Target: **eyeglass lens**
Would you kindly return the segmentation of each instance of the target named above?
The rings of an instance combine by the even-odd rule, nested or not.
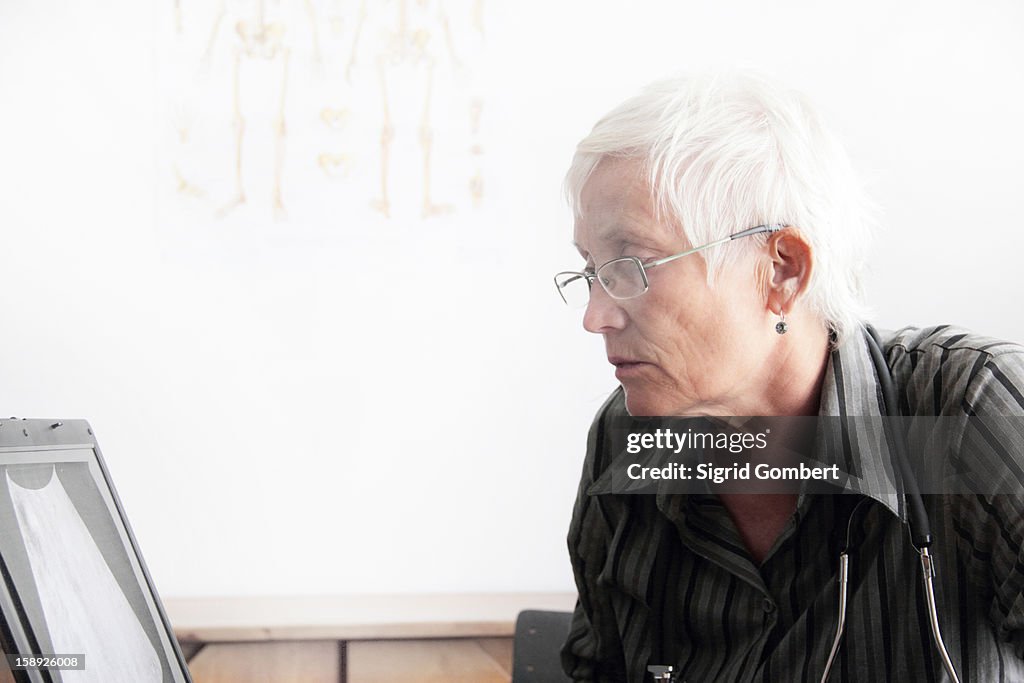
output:
[[[603,265],[596,273],[596,278],[610,296],[616,299],[628,299],[638,296],[646,291],[646,281],[639,262],[632,258],[623,258],[613,260]],[[571,307],[580,308],[588,304],[591,285],[589,278],[577,273],[560,273],[555,280],[564,300]]]

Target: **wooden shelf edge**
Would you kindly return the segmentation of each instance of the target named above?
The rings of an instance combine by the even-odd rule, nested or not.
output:
[[[454,638],[507,637],[513,635],[516,615],[523,609],[571,610],[575,602],[575,593],[504,593],[500,594],[464,594],[235,597],[217,598],[168,598],[163,601],[178,640],[193,642],[226,642],[304,640],[382,640]]]

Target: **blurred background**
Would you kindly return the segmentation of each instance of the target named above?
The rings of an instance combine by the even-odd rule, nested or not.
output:
[[[70,2],[4,0],[0,8],[0,288],[6,300],[0,366],[3,415],[90,420],[161,596],[573,592],[564,541],[591,417],[616,384],[600,339],[582,331],[580,314],[564,309],[551,282],[554,271],[579,266],[560,184],[576,143],[604,112],[647,82],[684,69],[752,65],[809,94],[839,134],[883,211],[869,277],[869,298],[881,327],[956,323],[989,335],[1024,341],[1019,301],[1024,139],[1024,7],[1015,2],[753,2],[435,1]]]

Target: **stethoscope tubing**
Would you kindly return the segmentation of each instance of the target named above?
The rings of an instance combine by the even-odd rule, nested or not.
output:
[[[934,556],[928,552],[932,542],[930,525],[919,488],[906,454],[906,444],[901,429],[893,429],[892,437],[907,503],[909,524],[912,543],[919,555],[933,643],[953,683],[961,683],[942,638],[938,617],[933,581],[935,574]],[[839,650],[844,629],[848,596],[850,531],[854,515],[862,500],[853,509],[848,520],[846,540],[840,554],[838,579],[839,595],[839,613],[835,637],[820,682],[826,683]],[[868,344],[882,390],[886,414],[899,415],[899,407],[891,374],[881,349],[881,343],[873,327],[868,326]]]

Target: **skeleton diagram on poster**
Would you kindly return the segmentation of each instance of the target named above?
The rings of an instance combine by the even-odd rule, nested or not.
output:
[[[159,154],[167,182],[161,193],[161,207],[186,210],[212,224],[231,220],[284,222],[294,215],[311,216],[372,212],[375,216],[428,219],[479,206],[484,194],[482,123],[484,109],[475,74],[483,46],[482,0],[443,3],[439,0],[226,0],[213,4],[176,0],[161,26],[160,89],[167,134]]]
[[[388,23],[395,19],[393,10],[385,4],[374,6],[375,16],[367,15],[367,1],[363,0],[357,27],[352,59],[346,69],[349,76],[360,52],[367,54],[375,68],[381,99],[380,154],[380,189],[371,205],[387,217],[392,206],[390,194],[392,146],[397,136],[403,133],[414,133],[421,159],[421,217],[428,217],[453,210],[452,205],[437,202],[431,192],[432,157],[435,134],[433,98],[436,72],[443,65],[457,72],[465,68],[457,52],[449,18],[439,0],[397,0],[397,25]],[[404,121],[408,128],[404,131],[399,127],[402,123],[393,112],[392,101],[401,101],[399,94],[402,88],[411,89],[405,94],[412,103],[420,102],[417,119]],[[472,134],[478,135],[482,103],[476,98],[471,105],[468,119]],[[477,202],[482,195],[482,180],[478,173],[470,180],[469,190]],[[378,30],[362,41],[364,23],[378,22]],[[477,154],[481,151],[477,142],[470,151]]]

